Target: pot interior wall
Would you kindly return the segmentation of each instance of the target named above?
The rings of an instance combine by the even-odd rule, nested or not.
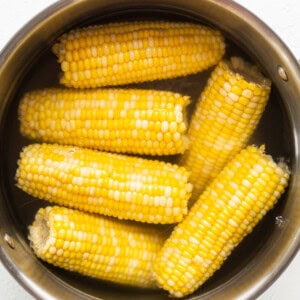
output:
[[[29,249],[29,244],[27,240],[27,229],[39,207],[49,205],[44,201],[34,199],[16,188],[14,178],[17,165],[17,160],[22,147],[32,142],[20,136],[17,109],[20,98],[24,92],[37,88],[58,86],[59,66],[49,48],[41,48],[39,55],[35,58],[30,68],[24,69],[22,79],[16,83],[14,96],[10,101],[10,105],[2,122],[2,133],[1,140],[3,152],[0,157],[5,176],[3,180],[5,189],[7,212],[11,218],[11,223],[22,238]],[[195,295],[201,295],[214,289],[223,283],[231,279],[247,266],[247,264],[255,259],[256,254],[264,248],[267,240],[276,230],[275,218],[281,214],[285,204],[285,196],[283,196],[277,206],[271,211],[248,237],[237,248],[223,266]],[[281,97],[274,85],[273,87],[270,100],[262,119],[250,143],[266,144],[266,151],[278,159],[282,157],[287,161],[291,159],[293,145],[291,139],[291,132]],[[134,297],[142,299],[168,299],[167,293],[132,289],[101,282],[55,268],[40,261],[41,267],[45,267],[55,276],[63,280],[69,285],[89,295],[106,299],[128,299]],[[212,69],[199,74],[193,75],[187,77],[141,84],[131,86],[146,88],[157,88],[180,92],[191,96],[192,100],[196,101]],[[115,12],[100,18],[81,19],[76,25],[89,24],[113,20],[134,19],[138,18],[145,19],[153,19],[153,11],[143,10],[128,10],[124,12]],[[251,53],[247,53],[242,43],[231,40],[230,36],[225,33],[227,44],[226,56],[239,55],[251,61]],[[191,16],[161,11],[155,12],[155,19],[182,20],[192,20]],[[193,110],[193,102],[190,109]]]

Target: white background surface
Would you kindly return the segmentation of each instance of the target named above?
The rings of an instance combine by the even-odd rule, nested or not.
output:
[[[243,5],[255,14],[274,30],[288,46],[294,54],[296,58],[300,59],[300,4],[299,0],[285,0],[281,1],[267,0],[238,0],[237,2]],[[14,34],[28,21],[36,14],[49,5],[56,1],[50,0],[0,0],[0,51]],[[300,300],[300,252],[284,273],[280,277],[258,300]],[[5,300],[32,300],[33,298],[17,283],[0,263],[0,299]]]

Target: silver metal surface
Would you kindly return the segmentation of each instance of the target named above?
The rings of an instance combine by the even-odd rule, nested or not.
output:
[[[15,187],[14,175],[16,168],[16,162],[21,148],[29,142],[20,136],[17,118],[17,108],[20,97],[24,91],[39,87],[58,85],[59,66],[50,51],[51,45],[62,33],[76,26],[123,19],[153,18],[196,21],[219,28],[224,32],[227,42],[227,55],[241,55],[259,65],[264,73],[272,79],[273,87],[270,101],[259,126],[251,142],[259,144],[265,143],[267,151],[277,158],[283,157],[290,164],[292,175],[288,190],[275,209],[270,212],[252,233],[236,250],[221,269],[206,284],[187,299],[253,299],[265,290],[285,268],[299,249],[300,233],[299,137],[300,133],[300,71],[297,61],[283,43],[264,23],[232,1],[204,0],[193,1],[159,0],[132,1],[118,0],[87,0],[75,1],[67,0],[58,2],[44,11],[26,25],[11,41],[0,55],[0,167],[1,172],[0,191],[0,258],[12,275],[33,295],[39,299],[129,299],[158,300],[169,299],[167,293],[160,291],[138,290],[112,285],[62,271],[41,262],[32,253],[27,238],[27,227],[32,221],[36,211],[43,203],[26,195]],[[208,70],[202,74],[156,83],[145,83],[142,87],[159,87],[187,93],[195,100],[203,87],[203,82],[210,75]],[[14,240],[14,248],[7,240]]]
[[[10,235],[6,234],[4,236],[4,240],[10,247],[10,248],[14,249],[15,248],[15,244],[14,241]]]
[[[282,66],[278,66],[278,74],[282,80],[287,81],[288,81],[288,75],[285,70]]]

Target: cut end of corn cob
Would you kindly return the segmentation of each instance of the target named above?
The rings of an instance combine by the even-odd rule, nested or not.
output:
[[[223,57],[225,50],[225,43],[221,32],[207,27],[193,23],[140,21],[134,22],[111,23],[75,29],[63,35],[53,47],[53,52],[57,55],[63,74],[61,78],[61,83],[69,87],[82,88],[109,86],[177,77],[202,71],[216,64]]]
[[[191,142],[189,148],[182,156],[179,163],[187,168],[191,173],[190,179],[194,186],[192,198],[192,202],[196,200],[204,189],[218,174],[227,162],[242,149],[244,148],[255,130],[268,101],[271,88],[271,82],[260,73],[255,65],[249,63],[238,57],[234,57],[227,61],[221,61],[216,67],[212,73],[205,88],[200,97],[191,120],[187,136]]]
[[[65,206],[79,209],[85,211],[116,217],[120,219],[128,219],[142,222],[168,224],[180,222],[187,213],[187,204],[193,187],[188,181],[189,173],[182,167],[172,164],[156,160],[150,160],[122,155],[69,146],[63,146],[52,144],[31,144],[23,149],[21,153],[16,174],[17,186],[32,196]]]
[[[187,124],[186,119],[186,107],[189,103],[189,97],[167,91],[128,89],[105,89],[91,90],[57,89],[53,88],[33,91],[24,95],[19,106],[19,116],[21,133],[28,138],[39,141],[78,146],[114,152],[130,153],[150,155],[170,155],[183,153],[189,145],[186,135]]]
[[[120,221],[98,216],[98,217],[78,211],[56,206],[50,207],[42,208],[36,214],[34,222],[29,228],[29,238],[32,248],[37,256],[41,259],[51,264],[61,268],[95,278],[122,284],[146,288],[155,288],[156,286],[151,269],[152,263],[163,244],[165,237],[158,229],[149,226],[145,227],[141,224],[137,225],[133,223],[124,223]]]
[[[274,205],[283,193],[288,184],[289,174],[288,167],[282,162],[276,165],[271,156],[264,154],[264,147],[258,148],[254,146],[248,146],[232,159],[204,191],[182,222],[177,225],[159,253],[153,265],[155,276],[160,286],[176,297],[182,297],[191,293],[199,287],[218,270],[232,251]]]
[[[260,71],[257,65],[250,63],[246,61],[240,57],[232,57],[228,60],[224,60],[224,61],[228,66],[230,70],[234,73],[239,74],[240,77],[246,81],[266,88],[270,88],[271,87],[271,83],[270,79],[266,78]]]

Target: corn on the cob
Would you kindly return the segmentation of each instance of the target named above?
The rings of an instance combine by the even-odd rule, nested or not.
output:
[[[181,223],[177,225],[155,260],[153,269],[159,285],[168,291],[174,296],[181,297],[191,293],[205,282],[222,264],[231,252],[273,206],[280,197],[288,183],[289,172],[287,167],[283,162],[276,164],[269,155],[264,154],[263,147],[248,146],[232,159],[205,190]]]
[[[63,35],[53,47],[53,52],[57,55],[63,74],[61,78],[61,83],[69,87],[81,88],[107,86],[124,84],[176,77],[198,72],[208,68],[217,63],[223,56],[225,49],[224,40],[220,32],[201,25],[189,23],[161,22],[145,21],[141,22],[130,22],[112,23],[75,29]]]
[[[180,94],[166,91],[126,89],[81,90],[52,88],[34,91],[25,94],[21,101],[19,109],[19,116],[22,134],[32,139],[48,142],[88,147],[106,151],[155,155],[166,155],[183,153],[187,147],[185,111],[190,99]]]
[[[36,255],[43,260],[58,267],[92,277],[117,283],[134,286],[149,288],[155,288],[156,285],[151,271],[152,263],[166,238],[164,233],[158,229],[152,227],[114,220],[103,216],[97,216],[59,206],[49,207],[39,209],[36,215],[33,223],[29,228],[29,238],[32,247]]]
[[[268,100],[271,86],[271,82],[268,79],[264,78],[254,65],[246,62],[241,58],[234,57],[229,61],[222,61],[217,65],[200,97],[191,120],[187,135],[190,141],[189,148],[180,159],[179,164],[185,166],[191,173],[190,179],[194,186],[191,202],[193,203],[211,180],[217,176],[227,162],[243,148],[244,148],[255,129],[262,115]]]
[[[69,146],[63,146],[47,144],[31,144],[23,149],[18,162],[18,168],[16,174],[17,186],[32,196],[65,206],[76,208],[81,210],[120,218],[152,223],[175,223],[180,221],[187,212],[187,203],[190,196],[192,187],[188,180],[188,173],[183,167],[160,161],[149,160],[141,158],[103,152]]]

